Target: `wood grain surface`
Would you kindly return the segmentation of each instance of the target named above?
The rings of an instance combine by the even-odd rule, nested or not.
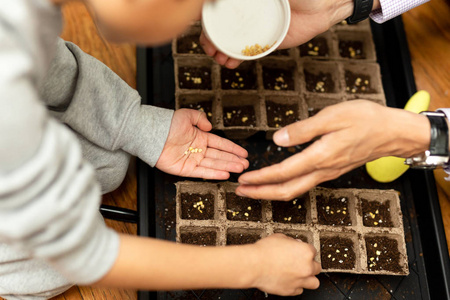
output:
[[[426,90],[430,93],[432,98],[430,110],[434,110],[440,107],[450,107],[450,2],[443,0],[434,0],[403,15],[417,88]],[[83,4],[79,2],[69,2],[63,9],[65,25],[62,37],[77,44],[82,49],[106,64],[132,87],[136,86],[135,76],[136,72],[135,47],[131,45],[114,45],[106,41],[98,35],[95,25]],[[76,286],[59,296],[52,299],[68,299],[137,299],[137,291],[80,287]],[[136,179],[134,162],[132,163],[124,183],[114,192],[104,195],[103,203],[132,209],[136,209]],[[437,186],[447,238],[448,246],[450,252],[450,183],[444,180],[444,171],[435,171]],[[106,220],[107,224],[119,232],[131,234],[136,234],[137,229],[135,225]]]

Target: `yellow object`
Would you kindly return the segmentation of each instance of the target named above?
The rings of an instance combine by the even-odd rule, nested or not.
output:
[[[373,161],[366,163],[366,169],[369,175],[376,181],[384,183],[391,182],[399,178],[402,174],[408,170],[409,166],[404,164],[405,159],[403,158],[390,156],[386,157],[383,157]],[[419,113],[428,109],[430,101],[430,96],[428,92],[424,91],[419,91],[412,96],[406,104],[404,109],[411,112]]]

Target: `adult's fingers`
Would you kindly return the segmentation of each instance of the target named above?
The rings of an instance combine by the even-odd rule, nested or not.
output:
[[[313,171],[317,168],[317,163],[325,159],[329,152],[322,153],[318,151],[316,143],[314,143],[303,151],[292,156],[277,164],[273,165],[257,170],[246,173],[240,176],[239,181],[242,184],[263,184],[282,183],[294,178],[307,174]]]
[[[291,293],[293,294],[289,296],[292,296],[301,295],[303,293],[304,289],[302,288],[298,288],[296,289],[295,289],[294,293]]]
[[[244,196],[256,199],[277,200],[281,200],[288,201],[306,192],[318,184],[322,182],[334,179],[347,172],[363,164],[364,163],[358,162],[342,168],[332,169],[323,169],[317,170],[299,177],[296,177],[288,181],[280,183],[259,185],[248,185],[242,184],[236,189],[236,193],[241,196]]]
[[[312,276],[302,279],[301,284],[302,287],[306,289],[316,289],[320,286],[320,282],[318,278],[314,276]]]
[[[231,153],[218,150],[211,148],[207,148],[205,155],[206,158],[209,158],[217,160],[227,161],[231,162],[240,163],[244,166],[244,169],[246,169],[250,166],[248,160]]]
[[[244,168],[243,164],[229,161],[219,160],[208,158],[203,158],[200,163],[199,166],[207,168],[212,169],[230,172],[236,173],[240,173],[243,172]]]
[[[202,32],[199,38],[199,40],[200,44],[207,55],[212,57],[216,55],[217,50],[213,44],[207,39],[203,31]]]
[[[320,274],[322,270],[321,266],[322,265],[317,262],[315,260],[313,263],[314,267],[314,271],[313,271],[314,273],[312,274],[316,275]]]
[[[243,61],[231,58],[229,58],[225,64],[225,68],[226,67],[229,69],[234,69],[238,67]]]
[[[207,136],[207,146],[215,149],[232,153],[243,158],[249,157],[248,156],[248,152],[242,147],[225,138],[222,138],[216,135],[208,133]]]
[[[225,65],[226,61],[227,63],[228,57],[228,56],[223,53],[219,51],[217,51],[214,57],[215,61],[220,65]]]
[[[322,111],[316,115],[307,119],[293,123],[277,131],[273,137],[274,142],[278,145],[286,147],[302,144],[310,141],[314,138],[343,128],[341,122],[335,121],[336,117],[335,115],[328,113],[332,110],[329,108]]]
[[[287,201],[292,199],[306,192],[316,185],[318,181],[317,177],[321,176],[322,171],[317,171],[300,177],[296,177],[286,182],[272,184],[254,185],[248,185],[242,184],[235,190],[238,195],[256,199],[275,200],[282,200]]]

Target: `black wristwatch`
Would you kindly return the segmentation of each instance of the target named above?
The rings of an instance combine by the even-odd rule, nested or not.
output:
[[[373,5],[373,0],[354,0],[354,10],[352,15],[346,19],[347,23],[350,24],[354,24],[362,21],[368,18],[370,13],[371,13]]]
[[[413,168],[424,169],[433,169],[439,167],[443,167],[447,165],[449,161],[449,132],[446,115],[441,112],[431,112],[426,111],[419,113],[427,116],[430,122],[431,130],[430,147],[424,153],[414,157],[408,158],[404,162]]]

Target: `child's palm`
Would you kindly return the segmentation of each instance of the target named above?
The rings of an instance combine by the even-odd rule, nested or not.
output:
[[[229,172],[240,173],[250,165],[245,158],[248,151],[228,140],[207,132],[211,129],[211,125],[207,119],[205,114],[194,110],[182,109],[176,111],[173,118],[170,130],[166,143],[156,166],[160,170],[170,174],[187,177],[192,177],[223,180],[229,178]]]

